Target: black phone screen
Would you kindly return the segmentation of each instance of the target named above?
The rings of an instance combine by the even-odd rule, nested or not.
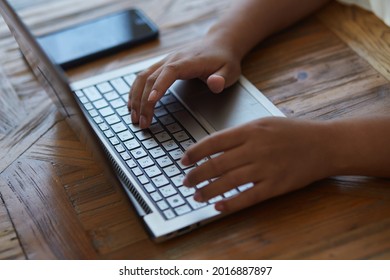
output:
[[[148,40],[158,37],[158,29],[142,12],[136,9],[133,9],[110,15],[53,33],[38,37],[37,40],[44,50],[51,58],[53,62],[65,68],[69,68],[113,52],[118,50],[123,49]]]

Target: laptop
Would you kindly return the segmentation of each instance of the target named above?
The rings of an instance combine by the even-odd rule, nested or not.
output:
[[[126,67],[69,84],[64,72],[52,62],[39,46],[34,37],[11,6],[6,0],[0,0],[0,12],[14,36],[26,60],[39,81],[50,95],[75,132],[98,154],[98,150],[104,151],[104,160],[108,162],[113,172],[131,201],[151,238],[157,242],[165,240],[187,232],[223,216],[213,205],[216,201],[234,196],[252,187],[252,183],[240,186],[205,203],[196,202],[193,198],[194,190],[183,186],[182,182],[186,173],[197,166],[185,167],[180,164],[181,156],[190,146],[213,132],[245,123],[252,120],[269,116],[285,116],[254,86],[242,75],[236,84],[217,95],[210,92],[205,84],[198,80],[176,81],[156,106],[152,124],[149,129],[141,130],[137,125],[132,123],[127,106],[128,93],[137,73],[161,59],[161,56],[145,60]]]

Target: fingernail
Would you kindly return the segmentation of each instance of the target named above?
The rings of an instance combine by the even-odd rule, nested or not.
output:
[[[136,111],[135,110],[131,110],[131,118],[133,123],[138,123],[139,119],[138,121],[138,116]]]
[[[186,176],[183,181],[183,185],[187,187],[190,187],[190,184],[188,179],[187,178]]]
[[[185,154],[184,154],[181,160],[181,163],[186,166],[190,165],[189,157]]]
[[[200,192],[195,192],[194,196],[193,197],[195,201],[202,202],[203,201],[202,194],[201,196]]]
[[[158,98],[158,94],[157,90],[153,90],[150,94],[148,98],[148,101],[151,102],[157,102]]]
[[[216,210],[221,212],[225,211],[225,207],[224,207],[223,203],[218,202],[218,203],[215,204],[215,208]]]
[[[147,121],[145,116],[141,115],[139,121],[139,125],[141,129],[143,129],[147,128]]]

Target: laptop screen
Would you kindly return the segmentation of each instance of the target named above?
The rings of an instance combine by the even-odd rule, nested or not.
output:
[[[49,57],[45,53],[35,39],[35,38],[10,4],[5,0],[0,0],[0,12],[8,26],[10,30],[13,34],[19,46],[22,53],[34,74],[40,83],[51,97],[64,116],[69,117],[75,114],[74,109],[77,108],[75,100],[73,96],[64,72],[60,68],[53,64]]]

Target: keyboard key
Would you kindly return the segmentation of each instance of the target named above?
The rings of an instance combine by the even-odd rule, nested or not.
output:
[[[160,133],[159,133],[155,135],[155,136],[160,143],[167,141],[171,139],[170,135],[165,131]]]
[[[145,151],[141,148],[137,148],[139,149],[132,150],[131,153],[135,159],[138,159],[143,157],[147,155]]]
[[[187,198],[186,198],[188,202],[191,206],[195,210],[205,206],[208,204],[205,202],[198,202],[194,200],[192,196]]]
[[[171,196],[177,194],[177,193],[176,189],[172,186],[170,185],[169,185],[159,188],[160,193],[166,198]]]
[[[125,142],[124,143],[124,144],[128,150],[132,150],[140,147],[140,145],[138,141],[134,139],[130,139],[132,140],[129,140]]]
[[[98,114],[97,110],[93,109],[89,111],[89,113],[91,116],[91,117],[95,118],[94,117],[98,116]]]
[[[81,103],[85,104],[89,102],[88,98],[84,96],[85,97],[81,97],[79,100],[81,101]]]
[[[184,175],[182,174],[180,174],[176,176],[171,178],[172,181],[176,187],[184,186],[183,185]]]
[[[111,101],[119,98],[120,96],[115,92],[114,91],[104,94],[104,98],[109,101]]]
[[[93,103],[96,109],[100,109],[108,106],[108,104],[106,100],[102,99],[99,100],[94,102]]]
[[[152,178],[153,183],[158,187],[161,187],[168,184],[169,182],[165,176],[164,175],[160,175],[160,176]]]
[[[123,152],[120,154],[123,160],[125,160],[125,161],[130,159],[131,157],[128,152],[124,151],[126,152]]]
[[[162,201],[157,202],[157,205],[161,211],[163,211],[169,208],[169,206],[164,200],[160,200]]]
[[[167,106],[166,107],[169,112],[172,113],[183,110],[184,108],[180,103],[176,102],[171,104],[170,104]]]
[[[158,108],[157,107],[154,111],[154,115],[158,118],[162,116],[166,115],[169,113],[162,107]]]
[[[184,204],[185,204],[185,202],[183,198],[179,195],[178,194],[173,196],[172,196],[168,198],[167,199],[168,204],[173,208],[175,208]]]
[[[116,135],[110,130],[106,130],[105,132],[104,130],[104,133],[107,138],[110,138]]]
[[[171,94],[167,94],[163,96],[160,101],[164,104],[166,105],[171,103],[176,102],[176,98]]]
[[[165,152],[161,147],[157,147],[153,149],[148,152],[152,155],[153,159],[154,157],[155,159],[163,156],[167,154]]]
[[[190,167],[194,167],[194,165],[187,166],[182,164],[181,161],[182,160],[177,160],[176,162],[180,168],[184,170],[187,169],[192,168]],[[184,171],[188,173],[188,171],[186,171],[188,170]]]
[[[150,195],[155,202],[156,202],[162,199],[161,195],[157,192],[154,192],[150,194]]]
[[[75,95],[80,98],[84,96],[83,92],[81,91],[83,90],[78,90],[73,93],[77,94]]]
[[[154,186],[150,183],[146,184],[144,184],[144,187],[148,193],[154,192],[156,190]]]
[[[237,187],[237,189],[241,192],[243,192],[253,187],[255,185],[252,183],[247,183],[247,184]]]
[[[103,82],[103,83],[97,85],[97,89],[102,93],[106,93],[112,91],[113,89],[111,85],[107,82]]]
[[[94,118],[94,121],[98,124],[100,124],[104,122],[103,118],[99,116],[98,116]]]
[[[140,131],[136,133],[135,134],[137,138],[141,141],[151,138],[152,136],[147,130],[143,130],[141,131]]]
[[[162,124],[166,126],[167,125],[171,124],[175,122],[175,119],[170,115],[164,115],[166,116],[159,117],[159,119]]]
[[[168,124],[167,128],[170,133],[172,133],[172,134],[182,130],[181,126],[177,123],[173,123],[169,125]]]
[[[237,189],[232,189],[229,191],[224,193],[223,195],[225,198],[229,198],[234,196],[238,194],[239,193]]]
[[[179,188],[180,193],[185,197],[187,197],[193,195],[194,195],[195,191],[195,188],[190,188],[183,186]]]
[[[185,140],[189,139],[189,138],[188,134],[184,131],[179,131],[181,132],[178,132],[172,135],[174,136],[174,137],[177,141],[181,142]]]
[[[121,122],[121,121],[117,115],[112,115],[110,116],[109,116],[105,118],[106,122],[110,125],[115,124]]]
[[[94,87],[89,87],[84,89],[83,90],[84,94],[86,95],[91,102],[101,99],[102,97],[101,93]]]
[[[181,171],[174,165],[170,165],[172,166],[169,166],[163,169],[165,174],[169,177],[172,177],[177,175],[181,173]]]
[[[150,126],[149,129],[152,133],[152,134],[156,134],[164,130],[164,128],[158,123],[155,124]]]
[[[149,183],[149,182],[148,178],[144,175],[142,175],[138,177],[139,180],[141,184],[144,184],[142,185]]]
[[[118,137],[113,136],[115,137],[112,137],[108,140],[112,143],[111,144],[115,146],[116,145],[120,143],[120,141],[116,138]]]
[[[130,114],[129,110],[127,106],[122,106],[124,107],[117,108],[116,111],[118,114],[118,115],[122,117]]]
[[[169,153],[171,157],[175,160],[177,160],[181,159],[183,155],[183,151],[181,149],[178,149],[174,150],[169,152]]]
[[[131,124],[133,123],[129,124],[129,129],[130,127],[131,131],[136,132],[140,131],[142,129],[136,124]]]
[[[219,196],[217,196],[213,198],[208,201],[210,204],[213,204],[224,199],[223,198],[220,194]]]
[[[174,149],[178,148],[178,146],[175,141],[171,140],[167,141],[163,143],[162,144],[164,148],[168,151],[174,150]]]
[[[157,162],[161,168],[163,168],[172,164],[173,164],[172,160],[167,156],[166,156],[156,159]]]
[[[191,139],[184,141],[180,143],[180,144],[184,150],[188,150],[190,146],[191,147],[194,143],[195,142]]]
[[[132,173],[133,172],[135,176],[139,176],[143,174],[143,173],[139,167],[136,167],[132,169]]]
[[[106,107],[104,108],[99,110],[100,114],[104,117],[106,117],[110,115],[113,115],[115,113],[113,109],[110,107]]]
[[[163,212],[165,216],[167,219],[171,219],[175,217],[175,215],[171,209],[167,209],[169,210],[166,210]]]
[[[142,142],[142,143],[147,150],[149,150],[158,146],[158,143],[152,138],[150,139],[148,139]]]
[[[190,212],[191,210],[190,206],[186,205],[181,205],[183,206],[180,206],[174,209],[177,215],[182,215]]]
[[[88,110],[92,110],[93,108],[92,104],[88,102],[89,103],[84,104],[85,109]]]
[[[111,126],[111,127],[114,132],[117,133],[127,130],[126,126],[122,123],[118,123]]]
[[[99,126],[100,130],[105,131],[109,129],[109,127],[106,123],[103,123],[99,124]]]
[[[125,148],[120,144],[118,145],[116,145],[115,148],[118,153],[121,153],[125,151]]]
[[[136,75],[135,74],[131,74],[129,75],[125,75],[127,76],[123,77],[125,81],[126,81],[129,86],[133,86],[132,85],[134,82],[136,78]]]
[[[119,99],[116,99],[110,102],[110,103],[113,108],[117,108],[125,106],[126,104],[121,98],[117,98]]]
[[[131,160],[127,160],[126,163],[130,168],[133,168],[137,166],[137,165],[133,159],[129,159]]]
[[[113,86],[118,93],[120,94],[124,94],[129,93],[130,89],[129,85],[121,78],[118,78],[110,81]]]
[[[155,165],[150,167],[149,167],[145,169],[146,174],[151,178],[152,178],[161,174],[162,174],[161,170],[156,166]]]
[[[118,136],[121,141],[124,142],[128,140],[133,139],[133,135],[128,131],[125,131],[120,133],[119,132]]]
[[[144,168],[154,165],[154,161],[148,156],[144,157],[139,160],[139,163],[142,168]]]

